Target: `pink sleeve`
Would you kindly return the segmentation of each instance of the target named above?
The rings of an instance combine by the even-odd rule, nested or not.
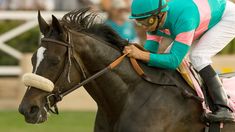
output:
[[[160,41],[161,41],[163,37],[161,36],[153,35],[147,34],[147,40],[151,40],[159,43],[160,45]]]

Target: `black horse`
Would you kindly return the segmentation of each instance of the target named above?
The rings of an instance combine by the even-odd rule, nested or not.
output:
[[[146,72],[152,72],[155,77],[155,81],[160,84],[153,84],[146,81],[136,74],[131,65],[127,57],[115,69],[107,72],[101,76],[84,85],[84,87],[96,102],[98,106],[94,131],[97,132],[202,132],[205,126],[200,117],[203,111],[200,103],[193,99],[185,98],[182,94],[182,87],[191,93],[195,94],[187,84],[177,72],[173,70],[166,70],[148,67],[142,64]],[[52,81],[56,85],[51,93],[63,93],[88,77],[96,73],[107,66],[122,54],[122,49],[128,43],[119,37],[113,30],[101,23],[95,23],[96,14],[89,11],[89,9],[84,9],[77,11],[73,11],[65,15],[60,22],[56,17],[52,16],[52,24],[48,25],[39,13],[38,18],[40,29],[44,37],[38,50],[34,54],[32,58],[33,72],[38,75],[46,78]],[[29,87],[19,107],[19,112],[25,116],[25,120],[29,123],[41,123],[47,120],[47,113],[50,109],[47,97],[52,94],[34,87]],[[235,131],[235,125],[231,123],[224,126],[223,132],[231,132]],[[181,83],[180,87],[170,78],[174,78]],[[54,105],[53,99],[49,99]]]

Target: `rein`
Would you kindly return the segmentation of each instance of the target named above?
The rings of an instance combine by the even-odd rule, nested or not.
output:
[[[66,91],[60,94],[60,96],[64,97],[65,96],[70,93],[82,86],[86,84],[92,80],[93,80],[107,72],[108,70],[112,70],[113,69],[121,63],[127,54],[124,54],[118,58],[108,66],[103,69],[95,74],[91,76],[77,85]]]
[[[74,57],[76,62],[82,73],[84,80],[78,84],[70,88],[66,91],[62,92],[58,89],[57,91],[53,92],[46,97],[46,103],[48,107],[49,111],[50,111],[55,114],[58,114],[58,108],[56,104],[63,99],[63,97],[74,91],[82,86],[99,77],[108,71],[113,69],[119,65],[124,59],[127,55],[128,54],[123,54],[123,55],[119,57],[106,67],[95,74],[87,78],[84,70],[80,62],[77,57]],[[70,42],[70,37],[69,39],[69,43],[67,43],[53,39],[47,38],[42,38],[41,41],[50,42],[52,42],[62,46],[67,47],[68,51],[68,62],[69,66],[68,67],[69,69],[67,73],[67,78],[70,83],[70,73],[71,61],[71,57],[72,53],[71,48],[73,48],[72,44]],[[64,72],[61,72],[58,79],[55,83],[58,81]],[[51,102],[53,99],[54,103],[52,104]]]

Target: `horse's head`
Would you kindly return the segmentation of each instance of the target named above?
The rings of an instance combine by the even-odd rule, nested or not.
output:
[[[113,98],[112,94],[106,93],[99,89],[109,86],[104,83],[96,83],[96,80],[93,80],[93,83],[85,84],[91,81],[91,76],[99,71],[96,75],[100,75],[104,73],[102,69],[109,65],[112,62],[120,55],[123,48],[126,45],[127,41],[122,39],[109,27],[104,24],[97,23],[96,18],[96,13],[90,11],[88,7],[83,9],[73,11],[63,16],[62,20],[58,21],[56,17],[52,16],[52,21],[50,25],[46,23],[39,13],[38,18],[40,30],[44,36],[41,40],[41,44],[37,51],[33,54],[32,61],[33,69],[33,73],[28,73],[23,76],[23,81],[28,88],[19,107],[19,112],[23,114],[27,122],[32,123],[40,123],[46,121],[48,111],[55,112],[57,112],[57,109],[54,110],[51,108],[57,108],[55,104],[62,99],[62,97],[74,90],[78,86],[84,85],[86,89],[93,99],[97,102],[98,106],[105,107],[104,110],[109,111],[111,108],[107,105],[114,104],[113,102],[107,103],[108,98]],[[121,80],[117,73],[108,73],[108,75],[115,75],[116,81],[117,80]],[[119,91],[119,85],[115,85],[116,87],[112,91],[113,94]],[[125,74],[128,70],[122,70],[119,74]],[[110,85],[115,79],[108,78]],[[121,91],[126,90],[124,87]],[[120,106],[117,102],[115,105]],[[127,67],[122,65],[124,69]],[[119,100],[121,102],[123,98]],[[121,95],[117,98],[121,97]]]
[[[76,82],[80,81],[79,75],[77,71],[69,72],[74,68],[71,64],[73,60],[72,59],[72,44],[69,43],[69,37],[68,33],[56,17],[52,16],[52,21],[50,25],[46,23],[46,22],[41,16],[39,11],[38,15],[38,19],[40,30],[45,38],[41,38],[41,43],[37,51],[33,55],[31,60],[33,68],[33,73],[27,74],[23,76],[23,81],[28,87],[28,88],[19,107],[19,112],[25,116],[25,120],[29,123],[39,123],[44,122],[47,118],[47,114],[51,109],[52,111],[51,107],[56,103],[54,94],[59,94],[57,93],[62,92],[68,87]]]

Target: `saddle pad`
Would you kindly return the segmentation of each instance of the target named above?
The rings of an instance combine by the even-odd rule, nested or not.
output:
[[[233,111],[235,114],[235,76],[233,77],[227,78],[223,78],[222,81],[226,92],[229,97],[230,107]]]

